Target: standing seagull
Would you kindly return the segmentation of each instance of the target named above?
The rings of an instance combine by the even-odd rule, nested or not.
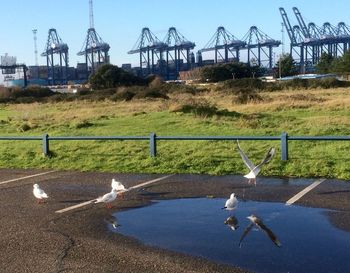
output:
[[[245,230],[240,239],[239,245],[241,248],[242,242],[244,238],[252,228],[255,224],[260,230],[263,230],[269,237],[274,244],[279,247],[282,245],[274,233],[265,225],[261,219],[254,215],[252,215],[247,217],[251,222]]]
[[[275,148],[271,147],[261,162],[256,166],[252,163],[244,152],[241,148],[237,139],[237,144],[238,150],[245,164],[249,169],[251,171],[243,177],[248,178],[248,182],[249,184],[253,182],[256,187],[256,178],[261,169],[261,168],[263,164],[267,164],[273,157],[275,153]]]
[[[116,199],[117,195],[116,190],[114,189],[112,189],[111,192],[110,192],[106,194],[101,197],[98,197],[95,201],[94,203],[102,203],[102,202],[107,204],[107,208],[112,208],[112,205],[110,203]]]
[[[238,202],[237,198],[236,198],[234,193],[233,192],[230,196],[230,198],[226,201],[225,206],[221,209],[225,209],[231,211],[236,209],[238,204]]]
[[[33,187],[33,192],[34,196],[38,199],[38,203],[42,203],[44,198],[48,198],[48,195],[41,189],[40,188],[38,184],[34,184]]]
[[[125,190],[126,190],[124,185],[121,182],[117,181],[113,178],[112,181],[111,185],[112,189],[113,189],[119,194],[122,199],[124,195],[123,194]]]

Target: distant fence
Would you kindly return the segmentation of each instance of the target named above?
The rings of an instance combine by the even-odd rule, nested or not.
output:
[[[157,153],[157,140],[170,141],[225,141],[248,140],[280,141],[281,151],[281,161],[287,161],[289,153],[288,146],[288,141],[350,141],[350,136],[290,136],[284,132],[279,136],[158,136],[154,133],[152,133],[148,136],[85,136],[53,137],[45,134],[41,137],[18,137],[14,136],[2,137],[0,135],[0,140],[16,140],[23,141],[42,140],[42,151],[45,156],[50,156],[49,143],[51,141],[65,141],[72,140],[77,141],[100,140],[110,141],[115,140],[123,141],[128,140],[145,141],[149,141],[150,155],[152,157],[156,157]]]

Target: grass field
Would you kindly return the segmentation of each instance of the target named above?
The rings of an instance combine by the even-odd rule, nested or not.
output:
[[[259,93],[262,99],[258,101],[239,105],[234,94],[225,94],[214,89],[210,91],[202,91],[195,95],[187,94],[170,94],[170,99],[135,100],[130,102],[113,102],[108,100],[95,102],[85,101],[0,105],[0,136],[40,136],[47,132],[50,136],[146,136],[153,132],[160,136],[173,136],[177,135],[190,136],[200,135],[225,136],[252,135],[260,136],[279,135],[284,131],[293,136],[350,135],[350,89],[342,88],[318,90],[291,90]],[[140,173],[197,173],[220,174],[243,174],[247,171],[240,158],[233,141],[159,141],[157,158],[149,158],[149,143],[145,141],[50,141],[51,158],[43,158],[41,141],[0,141],[0,168],[49,168],[65,170],[102,171]],[[280,161],[280,141],[241,141],[241,145],[253,162],[259,162],[270,146],[275,146],[278,152],[271,163],[263,168],[261,175],[317,177],[333,177],[343,179],[350,179],[350,142],[306,142],[289,142],[289,162]],[[184,111],[185,106],[190,106],[189,111]],[[202,106],[201,111],[197,109]]]

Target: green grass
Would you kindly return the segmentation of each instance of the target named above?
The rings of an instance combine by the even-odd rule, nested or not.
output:
[[[199,117],[192,113],[172,112],[169,102],[161,100],[153,100],[125,103],[97,102],[69,102],[53,104],[45,104],[0,106],[0,135],[30,136],[40,136],[47,132],[50,136],[148,136],[151,131],[160,136],[232,136],[239,135],[276,136],[285,131],[292,135],[350,135],[350,110],[347,102],[343,105],[333,104],[331,99],[339,101],[340,97],[348,98],[347,90],[333,94],[324,104],[321,103],[307,107],[286,107],[286,101],[281,102],[282,108],[275,104],[269,111],[269,102],[255,103],[248,105],[237,105],[227,98],[225,103],[218,100],[217,109],[239,114],[215,115],[207,118]],[[65,170],[98,171],[133,173],[185,173],[228,174],[245,174],[247,171],[236,149],[235,141],[157,141],[158,153],[156,158],[150,158],[148,141],[50,141],[51,158],[45,158],[42,154],[41,141],[0,141],[0,168],[45,168]],[[312,141],[289,141],[289,160],[285,162],[280,161],[280,141],[241,141],[241,146],[252,160],[258,163],[271,145],[277,148],[277,153],[274,159],[262,169],[262,175],[273,176],[324,177],[350,179],[350,142]],[[30,127],[27,131],[21,131],[24,123]],[[209,94],[197,95],[196,99],[200,99]],[[325,95],[320,91],[317,96]]]

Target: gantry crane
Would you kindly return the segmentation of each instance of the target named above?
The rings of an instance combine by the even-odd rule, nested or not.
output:
[[[139,37],[132,50],[129,51],[128,54],[139,54],[140,70],[140,76],[143,76],[151,74],[155,74],[164,75],[164,67],[163,52],[166,50],[167,46],[164,42],[162,42],[151,32],[149,28],[144,27]],[[155,63],[155,57],[157,60],[157,66]]]
[[[90,14],[89,19],[90,23],[90,27],[87,32],[87,35],[82,48],[78,54],[76,55],[80,56],[85,56],[86,70],[89,74],[93,74],[98,67],[103,64],[109,63],[109,55],[108,55],[110,47],[108,43],[105,43],[96,31],[94,27],[93,8],[93,1],[89,0],[89,8]]]
[[[215,57],[215,63],[222,62],[229,62],[230,59],[236,61],[240,61],[240,51],[245,47],[246,43],[242,41],[237,38],[223,27],[224,26],[219,26],[214,34],[207,44],[201,50],[201,52],[207,52],[214,51]]]
[[[40,55],[46,57],[47,62],[48,80],[48,85],[62,84],[66,84],[68,77],[68,48],[67,44],[63,43],[61,39],[57,33],[56,29],[50,28],[48,34],[47,43],[44,52]],[[59,63],[55,65],[55,55],[59,55]]]
[[[269,69],[272,69],[273,65],[273,47],[279,47],[282,41],[275,40],[270,37],[255,26],[251,26],[249,30],[245,35],[242,40],[246,42],[246,47],[248,51],[248,63],[251,63],[251,59],[250,56],[253,55],[257,62],[257,66],[262,66],[263,61],[262,56],[263,54],[267,59]]]

